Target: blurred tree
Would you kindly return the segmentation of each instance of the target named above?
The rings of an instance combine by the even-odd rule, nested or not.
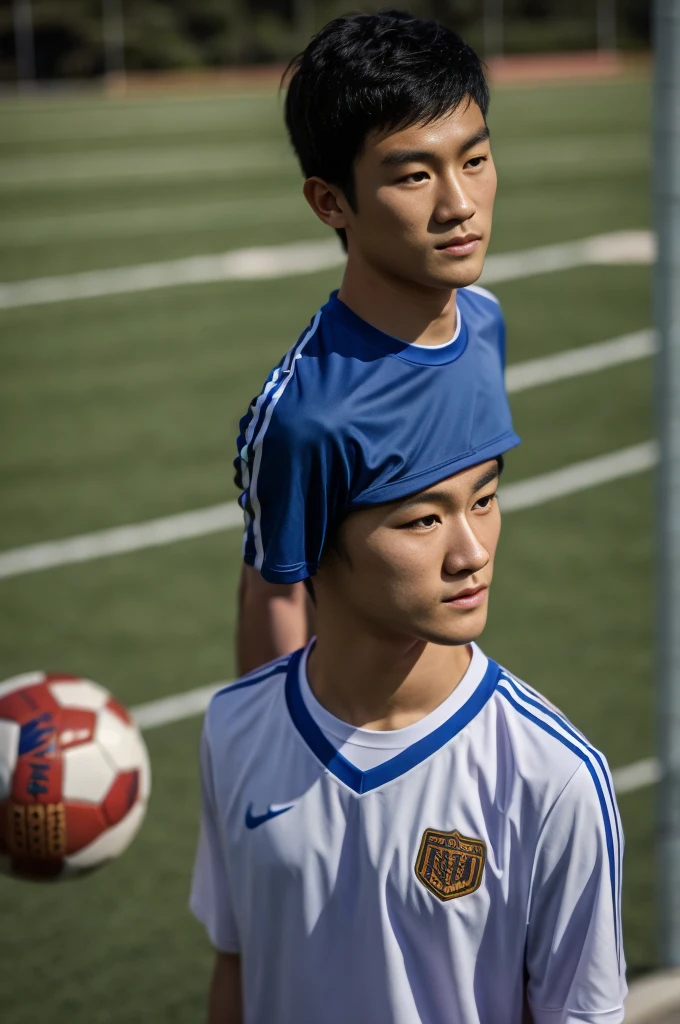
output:
[[[129,70],[184,68],[288,59],[309,35],[328,20],[352,9],[376,11],[386,2],[338,0],[121,0],[125,23],[125,58]],[[43,79],[92,77],[103,73],[105,65],[102,32],[102,0],[32,0],[37,78]],[[593,47],[596,43],[596,0],[504,0],[506,52]],[[436,18],[463,32],[472,44],[481,48],[483,0],[394,0],[395,6],[412,10],[414,14]],[[619,45],[627,47],[649,47],[650,0],[617,0]],[[0,80],[16,79],[16,60],[12,14],[13,0],[0,0]]]

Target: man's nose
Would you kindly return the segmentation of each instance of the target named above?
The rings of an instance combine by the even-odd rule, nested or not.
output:
[[[441,180],[438,199],[434,214],[435,222],[442,224],[452,221],[460,222],[470,219],[476,211],[476,206],[465,190],[464,183],[456,172],[452,171]]]
[[[480,571],[486,566],[489,560],[489,553],[476,536],[469,523],[465,517],[461,517],[451,528],[448,537],[447,551],[444,563],[445,574],[454,576],[463,573],[472,573]]]

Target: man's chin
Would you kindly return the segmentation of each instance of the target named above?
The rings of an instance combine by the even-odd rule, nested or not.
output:
[[[464,288],[477,282],[481,275],[483,268],[483,261],[476,260],[468,264],[463,262],[458,266],[452,267],[446,276],[447,284],[450,288],[455,289]]]
[[[483,268],[483,263],[475,259],[474,263],[457,265],[446,268],[439,268],[439,273],[433,274],[429,282],[431,286],[454,290],[466,287],[477,282],[481,275]]]
[[[442,646],[462,646],[477,640],[483,631],[486,621],[486,617],[482,620],[474,620],[464,623],[460,623],[453,627],[439,629],[431,628],[421,632],[421,639]]]

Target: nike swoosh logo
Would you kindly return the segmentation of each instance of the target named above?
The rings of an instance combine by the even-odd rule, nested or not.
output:
[[[294,804],[289,805],[281,808],[273,809],[271,805],[263,815],[255,815],[251,812],[254,804],[250,803],[247,809],[245,819],[245,824],[248,829],[254,829],[271,819],[276,817],[288,811],[293,808]]]

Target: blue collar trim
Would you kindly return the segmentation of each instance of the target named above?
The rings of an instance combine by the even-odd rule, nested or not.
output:
[[[425,760],[447,743],[469,723],[483,708],[494,692],[499,681],[500,669],[497,663],[489,659],[485,674],[474,692],[462,707],[434,731],[384,763],[366,771],[361,771],[344,758],[328,740],[309,714],[300,691],[299,672],[303,649],[295,653],[288,664],[285,687],[286,704],[293,723],[305,742],[317,758],[333,775],[358,794],[366,793],[396,779]]]
[[[468,334],[465,322],[461,312],[460,304],[456,304],[459,321],[456,337],[448,344],[435,348],[407,343],[382,331],[365,321],[355,313],[337,297],[338,293],[334,291],[331,295],[325,308],[350,332],[364,343],[385,353],[396,356],[408,362],[426,366],[445,365],[458,359],[466,349],[468,341]]]

